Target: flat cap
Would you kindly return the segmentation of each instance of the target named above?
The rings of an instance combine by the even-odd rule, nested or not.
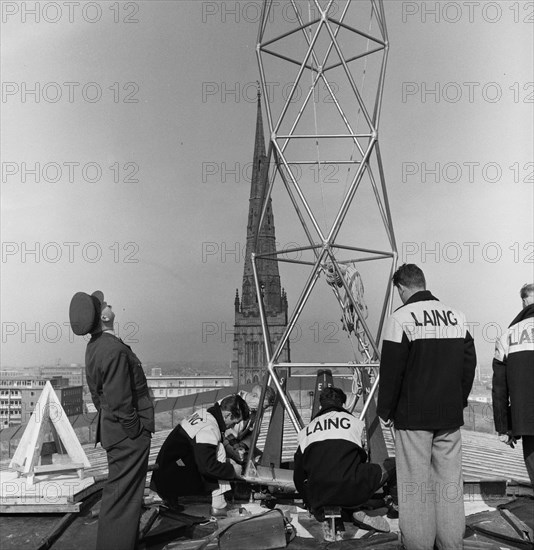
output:
[[[82,336],[92,332],[98,326],[100,315],[104,301],[104,294],[100,291],[95,291],[92,295],[82,292],[77,292],[71,300],[69,310],[69,316],[70,324],[74,334]]]

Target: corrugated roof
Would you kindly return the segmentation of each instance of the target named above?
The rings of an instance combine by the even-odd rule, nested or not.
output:
[[[466,430],[462,430],[463,444],[463,467],[465,481],[488,481],[498,479],[510,479],[529,484],[529,478],[524,464],[521,440],[514,450],[500,442],[497,435]],[[235,391],[232,387],[206,392],[156,402],[156,413],[178,409],[174,416],[174,425],[180,421],[180,414],[185,415],[188,409],[209,406],[215,401]],[[107,463],[105,451],[101,447],[95,448],[93,443],[82,445],[92,465],[89,475],[107,472]],[[297,435],[286,414],[282,458],[283,462],[292,461],[297,445]],[[152,441],[150,463],[154,462],[161,446],[172,429],[164,429],[155,433]],[[296,378],[290,378],[290,390],[295,391],[310,390],[314,388],[315,378]],[[266,414],[263,420],[262,427],[257,446],[263,450],[270,414]],[[388,430],[385,430],[385,440],[390,455],[394,456],[394,447],[393,440]],[[75,424],[92,423],[95,415],[81,415]],[[310,409],[300,410],[304,423],[310,422]],[[1,460],[0,469],[6,469],[10,460]],[[21,428],[17,427],[8,431],[15,431]]]
[[[499,441],[498,436],[493,434],[472,431],[462,429],[462,443],[464,481],[470,482],[479,481],[489,481],[497,479],[515,480],[524,483],[530,483],[523,457],[521,440],[518,441],[517,446],[513,449]],[[283,462],[292,460],[297,447],[297,436],[290,422],[286,420],[284,429]],[[388,451],[391,456],[395,455],[393,438],[388,430],[384,430],[384,437]],[[263,429],[258,442],[261,450],[265,440],[266,429]],[[303,411],[303,421],[308,423],[310,416],[309,411]]]
[[[521,441],[520,440],[514,450],[499,441],[498,436],[491,434],[462,430],[463,448],[463,464],[464,478],[465,482],[490,481],[497,479],[513,480],[525,483],[531,483],[524,464]],[[282,458],[283,462],[292,461],[297,447],[297,435],[290,421],[286,419],[284,427],[284,434]],[[99,446],[96,450],[93,445],[84,445],[84,449],[96,473],[103,473],[107,468],[105,452]],[[154,462],[161,446],[171,430],[167,429],[155,433],[152,441],[150,463]],[[258,448],[263,449],[270,415],[266,414],[264,418],[260,435],[258,441]],[[386,429],[385,434],[386,445],[390,454],[394,457],[394,446],[392,438]],[[309,422],[310,411],[302,411],[304,422]]]

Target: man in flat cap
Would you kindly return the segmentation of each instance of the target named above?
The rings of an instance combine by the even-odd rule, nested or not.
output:
[[[107,453],[108,463],[108,478],[103,490],[96,546],[97,550],[133,550],[137,543],[138,529],[149,457],[151,434],[154,430],[154,410],[145,375],[140,362],[129,346],[125,344],[115,335],[113,326],[115,315],[110,304],[106,303],[102,292],[97,291],[90,295],[80,292],[73,297],[70,307],[70,321],[74,333],[80,335],[91,334],[91,339],[87,345],[85,361],[87,382],[91,393],[93,402],[98,412],[96,442],[100,442]]]

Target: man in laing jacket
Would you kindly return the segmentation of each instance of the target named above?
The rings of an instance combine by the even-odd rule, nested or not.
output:
[[[248,420],[249,410],[244,400],[239,395],[230,395],[206,410],[200,410],[187,417],[170,433],[160,449],[156,462],[157,467],[152,476],[151,487],[159,496],[170,504],[174,504],[178,496],[207,494],[211,492],[212,500],[211,514],[215,516],[226,516],[225,492],[231,489],[228,481],[240,478],[238,471],[227,459],[222,442],[224,432],[242,420]]]
[[[338,387],[324,387],[319,397],[321,408],[313,420],[298,435],[298,447],[294,459],[294,482],[298,492],[317,520],[323,522],[323,533],[326,541],[339,540],[339,535],[332,533],[329,523],[325,522],[324,506],[338,506],[348,509],[353,509],[369,500],[380,487],[394,476],[395,468],[394,459],[386,459],[382,465],[367,462],[367,455],[362,446],[362,434],[365,424],[342,407],[346,400],[346,394]],[[385,532],[389,531],[389,525],[386,519],[379,516],[371,517],[358,510],[352,517],[355,523],[361,527]]]
[[[495,356],[493,362],[493,380],[492,393],[495,428],[503,442],[513,447],[518,437],[522,438],[524,460],[531,483],[534,485],[534,301],[534,284],[526,284],[521,288],[520,295],[524,309],[514,318],[507,331],[496,342]]]
[[[404,264],[394,273],[393,282],[404,305],[397,309],[388,319],[384,328],[380,365],[380,379],[377,413],[386,423],[394,422],[398,489],[399,493],[399,523],[405,547],[409,550],[427,550],[436,544],[441,549],[461,549],[465,526],[460,428],[463,424],[463,410],[467,405],[475,373],[476,356],[473,338],[469,332],[464,314],[442,303],[428,291],[423,271],[415,264]]]

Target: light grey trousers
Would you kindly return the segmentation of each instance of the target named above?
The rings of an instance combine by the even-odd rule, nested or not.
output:
[[[432,550],[435,543],[440,550],[458,550],[462,548],[462,542],[465,530],[465,515],[463,493],[461,434],[459,429],[430,431],[422,430],[395,430],[396,461],[399,503],[399,525],[401,530],[403,543],[407,550]]]

